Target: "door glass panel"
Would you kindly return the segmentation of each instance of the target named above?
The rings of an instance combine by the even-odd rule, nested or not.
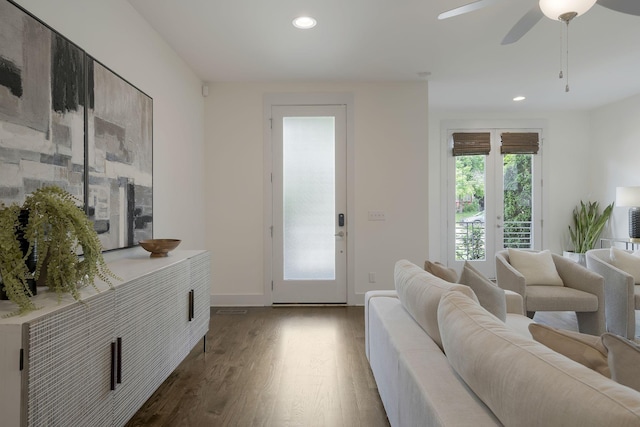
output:
[[[335,117],[283,117],[283,228],[284,280],[334,280],[336,275],[335,241],[336,219],[335,206]]]
[[[455,210],[455,257],[456,261],[471,260],[484,260],[486,256],[486,228],[485,205],[486,169],[486,156],[482,155],[455,156],[455,177],[456,181]]]
[[[504,219],[503,248],[533,248],[532,227],[532,212],[533,178],[532,170],[533,154],[506,154],[503,159]]]

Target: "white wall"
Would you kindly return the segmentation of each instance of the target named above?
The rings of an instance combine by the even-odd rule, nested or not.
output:
[[[263,100],[264,94],[297,92],[318,93],[353,93],[355,122],[353,195],[355,218],[349,218],[349,233],[355,234],[352,269],[354,280],[350,285],[353,303],[363,303],[363,293],[370,289],[393,289],[393,265],[399,258],[406,258],[422,264],[427,251],[427,84],[419,83],[272,84],[250,83],[210,84],[210,94],[205,104],[207,146],[206,151],[208,192],[207,197],[207,246],[213,250],[213,304],[238,305],[261,305],[265,299],[264,283],[263,246],[268,224],[264,223]],[[366,215],[369,210],[385,211],[387,218],[386,222],[369,222]],[[368,272],[376,272],[377,283],[368,283]]]
[[[590,113],[590,122],[592,127],[591,140],[590,173],[590,185],[596,198],[603,204],[615,201],[615,188],[619,186],[640,186],[640,109],[640,94],[624,100],[604,106]],[[628,207],[615,207],[610,225],[610,229],[605,231],[603,235],[626,238],[628,234]]]
[[[524,120],[531,120],[546,123],[546,132],[543,143],[543,247],[560,254],[568,245],[568,226],[571,221],[571,214],[574,207],[581,200],[593,199],[590,189],[589,151],[590,131],[589,114],[585,112],[566,112],[522,113],[517,112],[485,113],[436,112],[430,110],[429,148],[429,258],[446,262],[446,257],[441,252],[443,218],[440,211],[442,192],[446,191],[446,185],[441,176],[443,166],[441,160],[443,140],[440,134],[440,123],[445,120],[466,120],[508,123],[511,121],[520,123]]]
[[[205,248],[204,227],[205,219],[204,204],[204,103],[201,94],[201,81],[126,0],[19,0],[18,3],[38,18],[78,45],[88,53],[153,98],[154,116],[154,237],[182,238],[181,248]]]

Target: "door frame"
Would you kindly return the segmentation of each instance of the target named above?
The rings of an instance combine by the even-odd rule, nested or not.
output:
[[[440,216],[446,226],[440,228],[440,258],[448,263],[449,250],[453,250],[448,233],[450,227],[449,208],[449,195],[452,185],[456,184],[451,179],[452,156],[449,137],[452,131],[483,131],[494,132],[530,130],[540,131],[540,148],[538,153],[540,157],[538,182],[540,190],[539,194],[534,195],[535,201],[540,207],[540,217],[535,220],[539,231],[539,239],[534,241],[534,249],[544,249],[544,219],[546,212],[545,205],[546,195],[544,189],[544,179],[545,175],[544,162],[544,140],[547,133],[547,122],[543,120],[528,119],[514,120],[478,119],[476,120],[442,120],[440,128],[440,143],[441,151],[440,155],[442,167],[440,171],[441,183],[445,183],[444,190],[440,192]],[[491,146],[494,151],[495,147]]]
[[[273,149],[271,126],[271,111],[273,106],[305,106],[344,105],[346,109],[346,191],[347,208],[346,212],[347,234],[346,238],[347,256],[347,305],[356,305],[355,284],[355,256],[354,252],[355,244],[354,171],[354,96],[350,93],[268,93],[263,96],[263,171],[263,215],[264,219],[263,226],[263,274],[264,306],[273,305],[272,281],[273,245],[272,231],[273,219],[273,191],[272,187]]]

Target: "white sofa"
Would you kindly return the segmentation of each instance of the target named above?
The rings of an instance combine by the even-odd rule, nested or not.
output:
[[[640,308],[640,285],[636,285],[633,276],[613,265],[610,257],[611,249],[594,249],[587,251],[586,256],[587,267],[600,275],[604,278],[605,312],[607,331],[631,339],[635,339],[636,327],[635,309]]]
[[[480,306],[470,288],[446,282],[403,260],[395,264],[396,291],[369,291],[365,297],[366,352],[391,426],[478,426],[511,425],[520,427],[533,426],[640,426],[640,393],[619,384],[553,351],[532,339],[522,328],[532,321],[519,313],[511,313],[504,324]],[[432,328],[435,320],[437,332]]]

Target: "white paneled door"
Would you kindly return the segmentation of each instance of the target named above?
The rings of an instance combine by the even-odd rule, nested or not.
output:
[[[346,303],[347,264],[346,171],[346,107],[342,105],[320,105],[316,106],[272,106],[272,127],[273,171],[272,181],[273,213],[273,290],[272,297],[274,303]]]

